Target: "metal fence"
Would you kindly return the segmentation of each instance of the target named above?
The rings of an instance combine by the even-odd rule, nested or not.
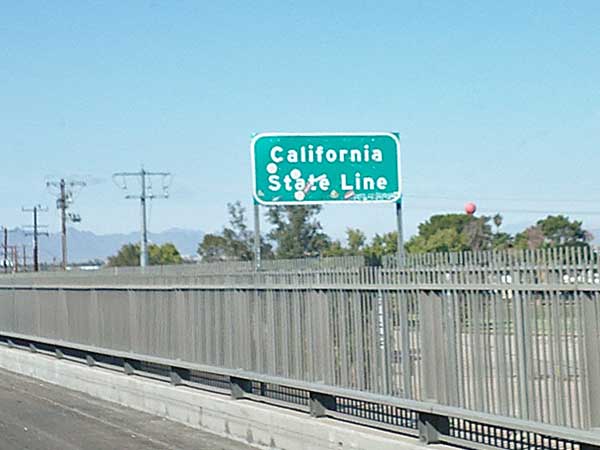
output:
[[[134,354],[244,371],[393,398],[451,407],[472,413],[472,420],[482,415],[510,418],[574,430],[585,430],[600,439],[600,267],[595,250],[575,248],[541,251],[407,256],[401,267],[389,262],[382,267],[364,267],[360,263],[339,267],[254,272],[251,267],[238,267],[230,273],[215,265],[215,270],[169,269],[150,273],[138,270],[69,274],[28,274],[0,276],[0,333],[49,339]]]

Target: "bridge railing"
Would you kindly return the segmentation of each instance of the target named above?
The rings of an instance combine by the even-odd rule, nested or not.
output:
[[[314,403],[330,412],[393,421],[383,407],[396,408],[398,426],[410,429],[420,426],[446,442],[472,441],[491,446],[526,444],[545,448],[544,439],[556,437],[584,445],[600,441],[600,285],[597,253],[584,249],[564,249],[547,251],[425,256],[408,258],[400,265],[336,267],[305,270],[254,271],[251,267],[229,272],[163,270],[159,273],[102,271],[86,274],[18,275],[0,277],[0,336],[49,343],[192,370],[229,376],[252,394],[252,383],[288,389],[278,396]]]

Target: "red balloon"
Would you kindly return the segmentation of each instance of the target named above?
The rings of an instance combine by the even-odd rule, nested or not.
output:
[[[471,215],[472,215],[476,212],[477,208],[476,204],[472,202],[469,202],[465,204],[465,210],[466,214]]]

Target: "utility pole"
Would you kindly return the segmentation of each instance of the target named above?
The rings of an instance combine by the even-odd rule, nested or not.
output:
[[[8,230],[5,226],[3,230],[4,237],[3,241],[4,255],[4,263],[3,261],[4,269],[5,273],[8,273],[9,266],[8,261]]]
[[[26,245],[24,244],[22,245],[23,255],[23,271],[27,272],[27,262]]]
[[[135,178],[139,179],[140,185],[140,194],[129,194],[124,197],[127,199],[140,199],[141,224],[140,261],[140,266],[145,268],[148,264],[147,211],[147,200],[161,198],[168,199],[168,191],[171,181],[171,174],[167,172],[148,172],[142,166],[140,172],[121,172],[113,174],[113,180],[117,186],[124,190],[128,190],[127,181],[128,178]],[[162,194],[152,194],[152,178],[161,177]]]
[[[141,231],[140,258],[140,266],[144,267],[148,265],[147,237],[147,217],[146,202],[147,198],[146,187],[146,174],[142,166],[140,175],[141,177],[141,193],[140,197],[141,207],[141,220],[142,224]]]
[[[13,265],[13,272],[18,272],[18,247],[17,245],[13,245],[12,247]]]
[[[60,211],[61,225],[61,238],[62,268],[66,271],[68,258],[67,251],[67,221],[71,221],[75,223],[81,222],[81,217],[77,214],[71,213],[67,213],[67,210],[73,202],[74,193],[75,189],[85,187],[86,183],[82,181],[72,180],[67,180],[62,178],[58,181],[46,182],[47,187],[57,189],[57,207]]]
[[[41,205],[36,205],[31,208],[22,208],[23,212],[33,212],[33,225],[26,228],[32,228],[32,231],[25,234],[29,236],[33,236],[33,270],[37,272],[39,269],[39,235],[43,235],[48,236],[48,232],[40,232],[38,228],[46,228],[47,226],[38,224],[38,212],[47,212],[49,209],[39,206]]]
[[[63,270],[66,270],[67,262],[67,228],[66,224],[67,218],[66,212],[67,206],[67,200],[65,186],[65,180],[61,179],[59,183],[60,194],[59,201],[56,207],[60,208],[61,220],[61,243],[62,265]]]

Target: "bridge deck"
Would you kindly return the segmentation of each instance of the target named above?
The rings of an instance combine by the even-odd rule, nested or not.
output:
[[[83,394],[5,371],[0,370],[0,450],[91,450],[186,449],[207,450],[250,450],[248,446],[181,425],[161,418],[99,400]]]

